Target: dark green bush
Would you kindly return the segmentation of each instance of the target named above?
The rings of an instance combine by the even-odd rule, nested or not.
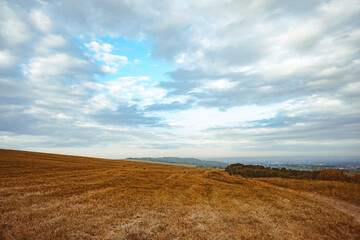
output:
[[[325,169],[317,171],[302,171],[283,168],[280,169],[276,168],[265,167],[260,165],[246,165],[239,163],[235,164],[232,164],[226,167],[225,170],[227,172],[231,175],[240,175],[246,177],[262,178],[265,177],[276,177],[298,179],[308,179],[329,180],[346,181],[348,180],[356,182],[360,180],[360,175],[356,175],[353,177],[354,179],[347,177],[345,173],[339,170],[333,169]]]

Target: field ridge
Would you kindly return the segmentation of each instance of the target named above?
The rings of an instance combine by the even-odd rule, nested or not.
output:
[[[337,198],[332,197],[328,197],[320,194],[303,191],[298,190],[294,190],[276,185],[274,184],[264,182],[260,180],[258,181],[262,183],[262,184],[266,184],[276,188],[279,189],[284,190],[295,193],[308,196],[310,199],[314,199],[318,201],[322,202],[334,208],[339,210],[348,215],[352,217],[360,224],[360,208],[359,206],[349,202],[341,200]]]

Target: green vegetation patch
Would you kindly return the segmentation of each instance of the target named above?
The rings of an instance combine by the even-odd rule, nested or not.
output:
[[[302,171],[290,169],[283,168],[279,169],[280,168],[274,168],[266,167],[259,165],[246,165],[239,163],[235,163],[237,164],[232,164],[226,167],[225,170],[227,172],[231,175],[240,175],[246,177],[262,178],[269,177],[275,177],[297,179],[309,179],[326,180],[349,181],[360,183],[360,174],[356,174],[352,176],[348,176],[342,171],[335,169],[326,169],[311,171]]]

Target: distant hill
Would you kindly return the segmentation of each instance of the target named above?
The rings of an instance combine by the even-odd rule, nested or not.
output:
[[[127,158],[127,160],[133,160],[153,162],[172,163],[179,164],[183,164],[196,165],[197,167],[210,168],[226,168],[228,164],[228,163],[221,162],[215,161],[207,161],[194,158],[188,158],[168,157],[152,158],[148,157],[144,157],[140,158]]]
[[[263,157],[226,157],[208,158],[204,158],[204,160],[213,161],[218,161],[231,163],[254,164],[268,166],[274,165],[274,166],[278,165],[281,166],[293,164],[300,165],[335,165],[333,164],[340,165],[348,165],[359,166],[360,160],[360,156],[300,156],[267,156]]]

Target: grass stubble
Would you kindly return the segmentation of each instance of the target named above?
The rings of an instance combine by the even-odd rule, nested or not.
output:
[[[301,179],[295,179],[273,178],[262,178],[260,180],[274,185],[291,189],[301,191],[316,193],[326,196],[331,197],[349,202],[354,204],[360,207],[360,184],[350,182],[342,181],[327,181],[321,180]]]
[[[252,179],[230,176],[222,170],[210,169],[201,169],[169,165],[119,160],[111,160],[10,150],[0,150],[0,239],[360,239],[360,225],[350,216],[322,202],[295,191],[289,191]]]

